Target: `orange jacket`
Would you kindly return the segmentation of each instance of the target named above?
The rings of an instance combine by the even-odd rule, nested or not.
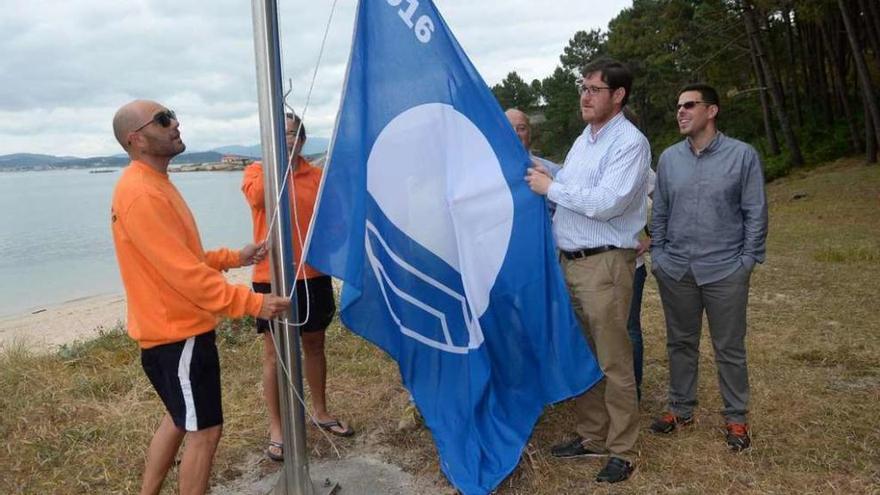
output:
[[[218,315],[240,317],[246,314],[258,316],[264,296],[252,292],[247,287],[230,285],[219,271],[240,266],[238,251],[223,249],[204,252],[195,221],[184,200],[167,176],[140,162],[133,161],[122,174],[115,188],[112,203],[112,230],[117,258],[127,298],[128,334],[144,348],[180,341],[211,330],[218,324]]]
[[[244,171],[241,189],[250,208],[252,219],[254,243],[262,242],[267,236],[268,225],[266,219],[266,212],[264,204],[264,176],[261,162],[256,161],[247,166]],[[252,281],[258,283],[271,283],[268,255],[263,261],[254,265],[252,275]]]
[[[292,207],[291,214],[299,228],[292,231],[295,262],[299,261],[303,243],[306,239],[317,199],[317,195],[322,175],[321,169],[313,166],[306,160],[300,156],[292,176],[294,182],[292,190],[288,185],[288,190],[295,193],[288,196]],[[254,242],[259,243],[266,239],[268,226],[266,217],[263,167],[261,162],[254,162],[245,168],[241,188],[251,209]],[[268,258],[254,266],[252,282],[270,283],[269,262]],[[297,274],[297,280],[313,278],[324,274],[305,264]]]

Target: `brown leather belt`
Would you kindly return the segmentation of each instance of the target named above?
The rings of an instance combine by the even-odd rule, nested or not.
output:
[[[606,245],[593,248],[589,248],[577,251],[567,251],[561,250],[560,252],[562,256],[569,260],[584,258],[609,251],[618,249],[618,247],[610,245]]]

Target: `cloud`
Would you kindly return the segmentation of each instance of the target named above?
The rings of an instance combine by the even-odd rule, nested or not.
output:
[[[37,0],[18,3],[0,18],[0,75],[0,154],[23,152],[84,156],[120,153],[109,129],[114,109],[133,98],[153,98],[176,110],[182,121],[182,132],[190,150],[203,150],[227,144],[251,144],[259,141],[259,131],[251,3],[239,0],[72,0],[65,2]],[[437,7],[488,84],[496,84],[511,71],[518,71],[527,81],[548,76],[558,63],[558,56],[575,31],[607,26],[608,21],[631,2],[615,1],[598,3],[579,0],[540,2],[522,0],[436,0]],[[284,75],[293,81],[292,106],[302,111],[332,3],[312,0],[279,1]],[[331,135],[348,57],[355,12],[354,0],[339,0],[306,117],[312,136]]]

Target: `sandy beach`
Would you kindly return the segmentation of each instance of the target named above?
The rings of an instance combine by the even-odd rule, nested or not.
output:
[[[21,345],[33,351],[52,351],[61,345],[80,340],[87,340],[95,336],[101,328],[109,329],[125,321],[126,309],[124,294],[104,294],[72,300],[59,304],[33,308],[28,312],[0,318],[0,348],[12,345]],[[241,268],[227,271],[227,278],[232,283],[249,285],[251,268]]]

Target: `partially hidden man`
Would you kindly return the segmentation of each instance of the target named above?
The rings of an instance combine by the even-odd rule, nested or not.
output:
[[[129,335],[140,344],[143,369],[165,406],[166,412],[153,436],[148,449],[141,494],[158,494],[185,436],[186,442],[179,469],[179,493],[186,495],[206,493],[214,455],[222,430],[220,370],[214,330],[220,316],[236,318],[247,315],[271,319],[289,308],[289,300],[277,296],[257,294],[243,286],[230,285],[220,271],[257,262],[266,256],[265,246],[248,245],[239,251],[224,249],[204,252],[195,221],[186,203],[169,178],[167,170],[170,160],[185,150],[175,113],[154,101],[136,100],[121,107],[113,117],[114,136],[132,160],[116,184],[112,202],[112,234],[127,301],[127,326]]]
[[[327,369],[325,351],[325,333],[335,314],[336,308],[331,278],[300,261],[302,249],[316,204],[322,171],[300,155],[306,140],[306,129],[299,116],[289,112],[285,117],[285,132],[286,144],[293,168],[287,178],[290,184],[291,219],[294,223],[293,244],[297,270],[295,296],[300,320],[296,325],[300,333],[304,362],[304,374],[309,387],[314,414],[318,426],[335,435],[346,437],[354,434],[354,428],[328,413],[326,394]],[[256,331],[263,335],[262,385],[269,421],[269,439],[266,451],[267,458],[280,462],[285,458],[282,437],[282,424],[278,394],[276,351],[273,334],[274,323],[263,319],[256,319]],[[263,242],[269,234],[265,201],[263,162],[253,162],[244,169],[241,189],[251,211],[254,243]],[[272,293],[268,258],[254,265],[251,284],[256,293]]]

